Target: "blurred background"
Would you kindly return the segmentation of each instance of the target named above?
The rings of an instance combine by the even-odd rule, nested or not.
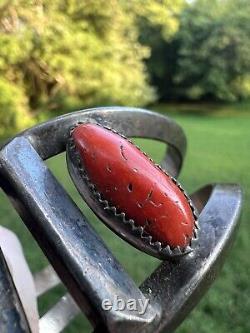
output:
[[[179,328],[178,333],[198,332],[250,333],[250,264],[249,253],[250,249],[248,220],[250,215],[250,156],[250,0],[174,0],[82,0],[56,0],[52,1],[0,0],[0,141],[27,127],[61,114],[88,107],[107,105],[146,106],[150,109],[173,117],[183,128],[188,138],[188,152],[180,180],[189,193],[209,182],[236,182],[242,185],[245,201],[240,230],[234,246],[220,276],[198,306]],[[48,161],[49,166],[87,216],[132,277],[140,284],[160,263],[155,259],[140,253],[119,239],[99,222],[81,200],[68,175],[64,154]],[[0,192],[0,223],[16,232],[23,244],[26,256],[33,272],[46,266],[46,260],[4,195]],[[157,161],[162,158],[165,147],[157,142],[136,139],[136,143]],[[42,314],[64,293],[63,287],[59,287],[39,301],[39,309]],[[89,332],[89,323],[80,315],[64,332],[70,333]]]

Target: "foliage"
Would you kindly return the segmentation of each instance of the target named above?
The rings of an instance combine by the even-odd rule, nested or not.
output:
[[[181,28],[177,38],[179,39],[180,47],[179,51],[178,70],[175,80],[181,87],[185,87],[187,95],[192,98],[199,99],[202,97],[211,96],[221,100],[227,100],[231,101],[248,96],[250,95],[249,85],[250,63],[250,27],[249,23],[250,11],[250,2],[245,0],[228,0],[224,1],[214,0],[210,1],[198,0],[193,7],[188,8],[182,15]]]
[[[141,106],[153,102],[157,97],[154,85],[161,99],[208,99],[232,101],[249,98],[250,94],[250,26],[248,22],[250,15],[250,2],[246,0],[197,0],[188,3],[184,0],[129,0],[84,0],[80,2],[75,0],[50,1],[0,0],[0,136],[8,134],[11,130],[16,131],[38,120],[46,120],[52,113],[56,114],[87,106],[115,104]],[[150,73],[151,86],[149,81],[148,72]]]
[[[0,117],[1,121],[0,130],[0,136],[5,136],[10,134],[13,130],[17,131],[23,128],[32,124],[32,122],[27,112],[27,103],[26,98],[23,92],[15,86],[10,84],[9,82],[5,80],[0,78]]]
[[[153,24],[164,27],[168,32],[168,37],[176,31],[176,18],[170,15],[170,9],[176,7],[168,1],[160,2],[156,0],[149,1],[133,0],[128,2],[123,0],[85,0],[80,2],[75,0],[34,1],[18,0],[0,1],[0,78],[4,78],[5,84],[14,85],[18,93],[5,95],[6,89],[2,91],[0,107],[2,114],[11,113],[11,105],[19,104],[19,96],[23,95],[25,102],[20,104],[20,108],[24,108],[40,119],[44,119],[48,111],[61,112],[77,107],[107,104],[143,105],[153,101],[156,97],[154,89],[149,85],[144,59],[150,55],[149,47],[141,45],[138,39],[138,20],[146,17]]]
[[[144,68],[141,60],[147,55],[147,50],[138,46],[136,31],[130,25],[130,18],[126,17],[122,11],[118,2],[114,0],[110,2],[93,0],[80,2],[74,1],[47,1],[29,2],[20,0],[6,3],[2,11],[1,23],[0,50],[2,74],[7,76],[11,81],[24,88],[32,109],[44,106],[51,109],[61,107],[66,102],[68,96],[76,100],[83,101],[85,105],[89,105],[110,100],[114,102],[136,104],[148,102],[153,96],[153,92],[145,83],[146,77]]]
[[[152,57],[148,63],[153,81],[153,83],[159,87],[159,93],[162,98],[171,98],[208,99],[232,101],[239,100],[250,96],[250,27],[249,23],[250,11],[250,2],[247,0],[197,0],[187,5],[182,12],[180,18],[180,29],[171,42],[166,42],[156,29],[153,30],[151,36],[153,52]]]
[[[140,29],[139,29],[141,41],[142,41],[147,45],[151,37],[150,33],[150,29],[154,28],[159,30],[159,34],[163,34],[162,35],[166,41],[172,38],[177,31],[179,27],[179,15],[184,7],[185,5],[185,0],[174,0],[176,1],[168,0],[157,1],[147,0],[132,0],[125,2],[127,10],[129,8],[129,12],[133,13],[137,20]]]
[[[145,61],[150,77],[152,85],[157,88],[158,98],[163,99],[170,96],[172,92],[171,90],[173,85],[172,80],[175,67],[176,56],[175,47],[175,36],[179,29],[180,17],[186,6],[185,0],[169,1],[165,1],[168,11],[165,15],[165,25],[162,24],[161,18],[158,19],[158,24],[154,24],[151,19],[150,15],[142,17],[140,21],[139,28],[140,34],[139,39],[142,44],[148,46],[151,50],[151,54]],[[169,21],[169,16],[173,19]],[[166,21],[170,23],[166,25]]]

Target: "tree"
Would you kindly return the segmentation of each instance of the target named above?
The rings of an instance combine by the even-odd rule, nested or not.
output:
[[[0,108],[5,115],[15,113],[14,108],[7,105],[20,105],[18,112],[23,114],[22,118],[13,116],[8,119],[16,119],[16,128],[23,127],[22,121],[29,113],[30,117],[43,119],[47,117],[47,111],[58,113],[74,108],[105,104],[144,105],[153,101],[156,97],[154,89],[149,85],[147,72],[144,61],[150,54],[150,47],[140,44],[139,37],[139,21],[143,19],[150,21],[152,25],[161,26],[167,35],[172,35],[175,30],[176,19],[171,13],[171,9],[175,7],[169,0],[161,2],[157,0],[133,0],[129,1],[121,0],[85,0],[81,1],[71,0],[56,0],[52,1],[44,0],[32,1],[20,0],[0,1],[0,79],[4,81],[5,89],[1,91]],[[17,93],[8,94],[7,85],[13,86]],[[22,96],[22,103],[16,100]]]
[[[153,83],[157,88],[161,99],[178,99],[183,98],[197,100],[204,99],[230,101],[236,101],[250,96],[250,27],[249,23],[250,11],[250,2],[246,0],[196,0],[186,5],[180,15],[180,27],[172,40],[166,41],[156,28],[150,30],[152,54],[147,63]]]
[[[23,127],[23,128],[32,124],[32,122],[27,111],[27,100],[23,91],[6,80],[0,77],[0,137],[11,135],[12,131],[16,131]]]
[[[249,23],[250,11],[250,2],[246,0],[214,0],[210,1],[198,0],[183,12],[181,20],[181,27],[177,37],[180,46],[178,53],[178,70],[175,77],[175,82],[180,92],[193,99],[208,98],[231,101],[240,99],[250,96],[250,27]]]
[[[146,6],[145,5],[138,8],[139,41],[150,49],[150,57],[148,57],[144,60],[146,64],[150,77],[151,84],[156,87],[158,96],[160,100],[173,95],[172,86],[173,88],[173,77],[176,67],[176,52],[177,44],[175,38],[175,36],[179,29],[180,19],[182,13],[186,6],[185,0],[177,0],[175,1],[167,0],[155,3],[149,0],[145,2]],[[155,9],[162,4],[162,8]],[[144,10],[140,10],[140,8],[144,8]]]

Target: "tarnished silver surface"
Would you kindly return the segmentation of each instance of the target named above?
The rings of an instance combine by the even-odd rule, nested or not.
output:
[[[0,333],[31,333],[30,329],[23,307],[15,286],[9,269],[3,253],[0,247]]]
[[[73,126],[78,122],[89,122],[94,121],[104,125],[109,126],[115,129],[120,133],[130,137],[139,137],[157,140],[168,144],[167,152],[161,164],[171,175],[175,177],[179,174],[186,151],[186,138],[180,126],[170,118],[147,110],[135,108],[123,107],[105,107],[79,111],[64,115],[51,120],[45,123],[40,124],[21,133],[17,136],[26,137],[43,160],[47,159],[64,151],[67,143],[69,130]]]
[[[151,300],[151,303],[161,304],[162,311],[161,315],[161,319],[153,332],[173,332],[197,303],[207,289],[214,280],[219,271],[232,242],[236,232],[240,215],[242,198],[242,194],[238,185],[217,184],[204,187],[191,196],[195,202],[199,199],[199,207],[201,211],[199,218],[200,228],[199,242],[197,248],[190,255],[183,257],[177,262],[163,262],[151,276],[144,282],[140,288]]]
[[[200,236],[195,251],[175,261],[166,261],[138,288],[104,244],[101,239],[91,227],[82,213],[48,169],[43,160],[65,151],[69,130],[78,121],[94,121],[113,128],[129,137],[143,137],[159,140],[168,144],[168,149],[161,165],[174,177],[178,176],[184,158],[186,147],[186,139],[180,127],[169,118],[144,110],[114,107],[80,111],[60,117],[23,132],[6,144],[0,151],[0,166],[1,186],[9,197],[25,223],[50,261],[62,281],[81,310],[85,312],[97,332],[154,332],[172,331],[178,326],[203,295],[219,271],[237,228],[241,206],[241,191],[237,185],[211,185],[197,192],[191,196],[199,212]],[[104,298],[112,299],[116,295],[125,300],[150,298],[150,305],[143,316],[136,311],[104,311],[100,305]]]

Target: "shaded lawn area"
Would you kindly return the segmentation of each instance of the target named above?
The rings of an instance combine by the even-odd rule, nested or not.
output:
[[[250,215],[250,175],[249,171],[250,161],[250,105],[247,113],[240,110],[233,112],[230,106],[230,112],[208,113],[192,112],[178,111],[178,106],[171,106],[170,110],[176,112],[169,114],[183,127],[188,139],[188,149],[186,159],[179,179],[189,193],[207,183],[214,182],[236,182],[241,184],[243,188],[245,201],[240,230],[233,248],[219,277],[210,290],[188,318],[178,329],[176,333],[186,333],[196,331],[202,333],[218,332],[223,333],[250,333],[250,285],[249,281],[250,271],[250,261],[249,257],[250,249],[248,219]],[[65,162],[65,156],[62,155],[48,161],[48,164],[76,202],[80,206],[95,228],[102,236],[115,255],[138,284],[146,278],[159,263],[159,261],[137,251],[116,236],[98,221],[83,203],[72,183],[68,175]],[[43,255],[13,209],[4,195],[0,192],[0,212],[1,224],[8,227],[16,232],[24,245],[26,256],[33,272],[45,267],[47,262]],[[164,150],[164,145],[146,140],[135,140],[155,161],[160,161]],[[58,299],[64,292],[63,287],[58,287],[49,295],[43,296],[39,302],[39,308],[42,313]],[[72,333],[89,332],[90,327],[82,315],[78,317],[65,332]],[[157,109],[164,113],[168,114],[168,107],[162,105]]]

